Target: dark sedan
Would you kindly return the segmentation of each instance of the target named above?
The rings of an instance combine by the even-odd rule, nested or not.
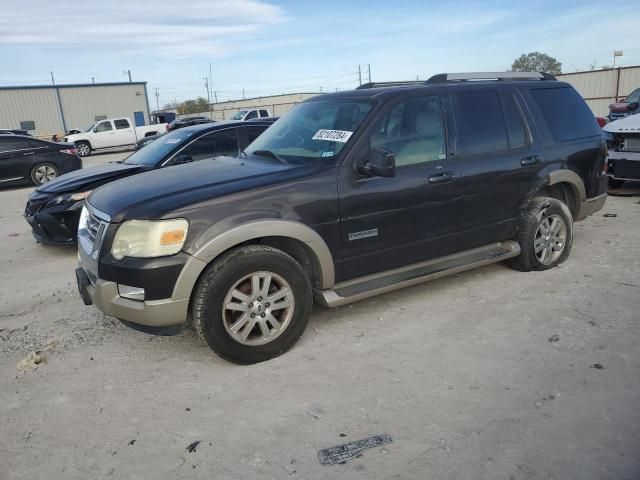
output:
[[[31,183],[40,186],[54,179],[60,175],[82,168],[82,164],[73,144],[57,143],[40,140],[27,135],[3,134],[0,138],[0,186],[7,186]]]
[[[112,163],[84,169],[65,175],[35,190],[30,196],[25,209],[25,218],[32,228],[33,234],[37,241],[50,244],[66,244],[75,242],[77,232],[79,216],[84,199],[96,188],[104,184],[126,177],[143,172],[174,165],[213,158],[217,156],[236,156],[276,120],[261,120],[247,122],[228,122],[210,123],[183,128],[166,134],[134,153],[122,162]]]

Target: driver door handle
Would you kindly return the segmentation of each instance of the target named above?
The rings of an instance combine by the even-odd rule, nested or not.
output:
[[[435,174],[428,177],[428,180],[430,184],[444,183],[453,181],[454,177],[453,173],[451,172],[444,172],[436,174]]]
[[[522,158],[520,162],[521,166],[525,166],[534,165],[540,163],[540,157],[536,155],[532,155],[534,156],[530,156]]]
[[[26,156],[35,155],[35,152],[27,152],[29,153],[24,153],[23,156]]]

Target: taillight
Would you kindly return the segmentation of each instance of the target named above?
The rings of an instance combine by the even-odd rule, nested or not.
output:
[[[61,153],[63,153],[76,156],[77,154],[77,150],[74,148],[70,148],[72,149],[68,149],[60,150]]]
[[[170,127],[169,124],[167,124],[166,129],[168,131],[170,131]]]
[[[596,117],[598,123],[601,129],[602,128],[607,124],[607,122],[606,118],[600,117]]]

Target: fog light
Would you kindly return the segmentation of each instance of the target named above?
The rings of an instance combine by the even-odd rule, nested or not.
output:
[[[121,297],[128,298],[134,300],[144,301],[145,297],[145,292],[144,288],[136,287],[118,284],[118,292]]]

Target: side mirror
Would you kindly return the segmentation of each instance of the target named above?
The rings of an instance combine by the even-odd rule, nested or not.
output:
[[[627,110],[631,112],[631,111],[635,111],[638,110],[639,102],[632,102],[627,105]]]
[[[193,162],[193,158],[189,155],[183,154],[177,156],[173,158],[172,163],[174,165],[189,163]]]
[[[97,127],[95,127],[92,129],[93,133],[97,133],[98,132]]]
[[[369,152],[367,157],[357,162],[356,167],[358,172],[364,175],[372,176],[391,177],[395,177],[395,153],[385,148],[375,148]]]

